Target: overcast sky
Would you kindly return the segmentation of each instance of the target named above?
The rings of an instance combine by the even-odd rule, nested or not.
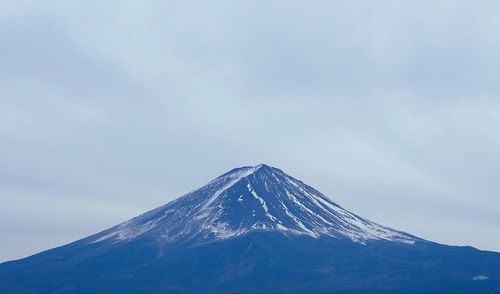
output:
[[[500,1],[166,1],[50,1],[0,0],[0,261],[19,258],[85,237],[181,196],[234,167],[266,163],[279,168],[313,186],[344,207],[371,220],[434,241],[500,251],[500,5]]]

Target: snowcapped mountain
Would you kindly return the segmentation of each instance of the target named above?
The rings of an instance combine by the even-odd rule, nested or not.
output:
[[[346,210],[313,188],[277,169],[266,165],[233,169],[203,186],[165,205],[92,236],[24,259],[0,264],[0,293],[214,293],[287,293],[400,294],[415,294],[420,293],[487,294],[500,293],[500,254],[471,248],[441,245],[377,224]]]
[[[355,242],[364,243],[368,240],[385,240],[413,244],[417,239],[412,236],[377,224],[362,218],[344,209],[313,188],[275,168],[265,165],[237,168],[211,181],[207,185],[163,206],[117,226],[97,236],[95,242],[110,240],[115,242],[124,241],[146,235],[153,235],[164,242],[219,240],[237,236],[260,230],[277,232],[287,235],[305,235],[315,238],[329,236],[341,239],[349,239]]]

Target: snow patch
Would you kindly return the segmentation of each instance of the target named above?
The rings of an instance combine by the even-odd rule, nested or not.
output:
[[[276,217],[269,213],[269,210],[266,203],[264,199],[258,196],[257,194],[252,188],[250,184],[247,184],[247,187],[249,191],[253,196],[256,199],[260,202],[264,211],[266,216],[272,221],[281,223],[281,221],[276,218]]]
[[[261,166],[259,166],[255,167],[247,168],[240,172],[233,174],[232,174],[228,177],[230,178],[229,182],[225,184],[210,197],[204,204],[201,209],[201,211],[205,211],[223,192],[230,188],[237,183],[242,179],[256,172],[260,167]]]
[[[490,278],[490,277],[482,275],[480,275],[472,277],[472,280],[476,281],[489,280]]]

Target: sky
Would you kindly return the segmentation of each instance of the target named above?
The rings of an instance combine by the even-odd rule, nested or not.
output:
[[[371,220],[437,242],[500,251],[500,53],[500,1],[261,1],[70,1],[0,0],[0,262],[23,257],[91,235],[170,201],[202,185],[234,167],[265,163],[279,168],[310,185],[349,210]]]

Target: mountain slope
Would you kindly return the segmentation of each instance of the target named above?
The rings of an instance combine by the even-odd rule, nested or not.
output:
[[[122,241],[153,234],[167,242],[185,241],[195,239],[199,241],[216,239],[220,240],[260,230],[279,232],[288,235],[306,235],[316,238],[323,236],[330,236],[338,238],[346,238],[356,242],[364,243],[368,240],[389,240],[411,244],[415,242],[415,237],[379,225],[362,218],[342,208],[313,188],[275,168],[264,165],[253,167],[244,167],[235,169],[215,179],[202,188],[192,192],[168,204],[122,224],[98,236],[95,242],[111,239],[115,241]]]
[[[432,293],[500,293],[500,254],[482,251],[469,247],[456,247],[437,244],[379,225],[347,211],[313,188],[275,168],[264,165],[237,168],[217,178],[201,188],[163,206],[97,234],[67,245],[44,252],[25,259],[0,264],[0,293],[281,293]]]

